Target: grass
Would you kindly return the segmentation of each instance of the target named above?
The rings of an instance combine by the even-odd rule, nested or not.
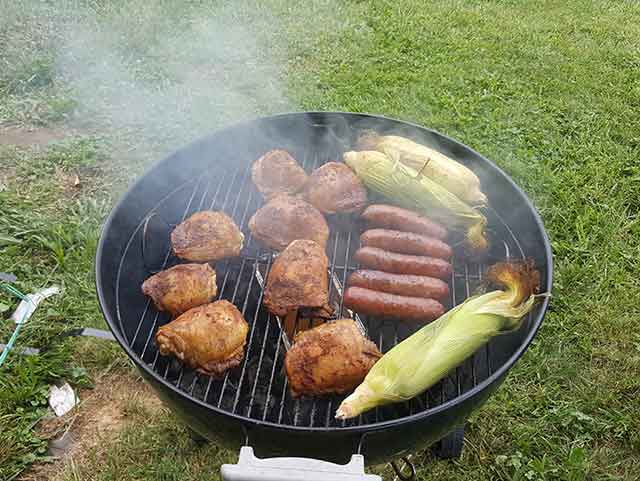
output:
[[[0,235],[0,270],[15,273],[24,292],[52,283],[63,285],[65,294],[47,301],[21,333],[20,344],[46,349],[40,357],[11,356],[0,374],[0,479],[10,479],[46,454],[46,443],[37,436],[36,423],[44,415],[48,385],[62,378],[83,384],[115,361],[121,370],[130,369],[117,349],[99,342],[88,346],[54,336],[72,325],[104,326],[95,299],[91,267],[101,222],[118,194],[151,160],[215,127],[243,118],[287,109],[377,112],[425,124],[463,141],[495,161],[533,198],[553,242],[556,273],[552,307],[536,340],[499,391],[469,423],[463,459],[453,464],[420,457],[419,479],[510,480],[640,480],[640,282],[640,43],[640,5],[636,2],[542,1],[378,1],[252,2],[248,0],[229,6],[146,2],[134,7],[125,2],[86,2],[73,11],[63,2],[3,3],[0,28],[0,124],[81,129],[79,134],[47,148],[0,149]],[[133,413],[130,426],[107,446],[67,470],[68,479],[196,479],[216,477],[220,463],[234,459],[234,454],[191,442],[184,428],[172,417],[159,419]],[[114,67],[102,71],[83,47],[85,41]],[[0,293],[0,303],[15,307],[16,301]],[[2,320],[0,333],[5,340],[11,327]]]

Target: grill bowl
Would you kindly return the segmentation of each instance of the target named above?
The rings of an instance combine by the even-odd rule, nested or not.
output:
[[[111,213],[104,226],[96,255],[96,282],[100,306],[114,336],[167,405],[197,433],[233,449],[249,442],[260,457],[280,455],[312,457],[344,463],[354,451],[362,453],[370,464],[405,455],[433,443],[460,424],[496,390],[536,334],[548,305],[548,297],[538,303],[518,331],[497,337],[423,395],[407,403],[377,409],[348,422],[337,422],[332,416],[342,397],[295,401],[289,396],[282,367],[285,348],[275,321],[261,306],[262,291],[255,272],[266,275],[270,266],[270,253],[251,238],[246,223],[263,201],[250,180],[250,166],[257,157],[271,148],[286,148],[308,171],[330,160],[340,160],[343,152],[350,149],[359,133],[367,129],[407,136],[437,149],[471,168],[480,178],[492,208],[487,210],[492,248],[486,263],[511,258],[532,258],[540,271],[542,290],[550,292],[552,280],[552,258],[549,242],[540,218],[528,198],[505,173],[472,149],[440,133],[406,122],[365,114],[315,112],[286,114],[259,119],[224,129],[192,144],[159,161],[130,188]],[[216,264],[220,297],[233,301],[242,311],[251,326],[244,363],[220,381],[201,376],[174,360],[159,355],[152,338],[156,328],[170,320],[156,311],[141,292],[140,285],[151,273],[179,262],[170,253],[168,238],[172,227],[196,211],[210,208],[223,210],[234,218],[247,238],[241,257]],[[348,273],[356,267],[350,257],[357,247],[360,225],[350,217],[334,216],[329,219],[332,234],[327,246],[332,272],[343,285]],[[476,264],[456,255],[448,308],[460,303],[481,286],[485,264]],[[414,331],[400,323],[379,321],[362,316],[370,337],[384,352]],[[340,301],[334,286],[332,296]]]

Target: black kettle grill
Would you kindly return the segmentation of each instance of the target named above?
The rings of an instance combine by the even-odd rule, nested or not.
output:
[[[449,308],[462,302],[480,286],[487,263],[508,258],[532,258],[541,274],[541,289],[550,293],[552,282],[552,256],[549,242],[540,218],[528,198],[504,172],[472,149],[435,131],[398,120],[364,114],[315,112],[285,114],[249,121],[215,133],[180,150],[157,163],[130,188],[111,213],[104,226],[96,256],[96,282],[101,309],[117,341],[170,409],[202,437],[236,450],[244,445],[239,464],[222,467],[225,479],[288,479],[286,467],[305,471],[305,479],[364,479],[363,458],[373,465],[401,457],[444,439],[458,453],[462,442],[461,429],[467,417],[498,388],[513,365],[521,357],[541,325],[549,300],[541,299],[517,331],[495,338],[427,392],[405,403],[378,408],[346,422],[333,419],[342,397],[292,400],[283,370],[284,345],[277,322],[261,305],[262,293],[261,275],[267,274],[271,258],[268,251],[250,236],[246,223],[263,201],[250,179],[251,163],[269,149],[285,148],[309,171],[330,160],[340,160],[344,151],[350,149],[359,133],[367,129],[406,136],[433,147],[472,169],[480,178],[491,207],[487,209],[492,250],[483,265],[455,255]],[[139,288],[150,274],[177,263],[168,246],[170,229],[190,215],[204,209],[222,210],[233,217],[247,238],[240,258],[216,263],[220,297],[236,304],[250,325],[244,362],[220,381],[198,374],[172,358],[160,356],[152,338],[157,328],[170,320],[166,314],[157,312]],[[334,297],[355,265],[351,255],[358,247],[359,226],[343,217],[329,218],[331,234],[327,247],[332,277],[338,279],[330,287]],[[370,338],[385,352],[412,332],[400,323],[361,317]],[[257,459],[252,451],[262,458],[284,456],[324,459]],[[342,466],[332,463],[345,463],[356,453],[350,464]]]

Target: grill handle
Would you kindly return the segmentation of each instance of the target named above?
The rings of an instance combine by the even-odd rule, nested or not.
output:
[[[344,465],[337,464],[310,458],[282,457],[260,459],[255,456],[252,448],[248,446],[241,447],[238,464],[224,464],[221,468],[221,475],[224,481],[298,481],[302,479],[306,481],[324,481],[328,480],[345,481],[382,481],[381,476],[365,474],[364,467],[364,456],[357,454],[352,455],[350,462]]]

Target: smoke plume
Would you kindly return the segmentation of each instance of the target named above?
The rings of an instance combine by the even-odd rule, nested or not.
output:
[[[60,33],[57,51],[57,71],[76,104],[73,119],[74,124],[102,133],[110,132],[127,138],[130,148],[143,155],[165,153],[206,134],[223,125],[259,114],[295,109],[286,98],[281,79],[283,70],[279,65],[285,46],[275,40],[279,27],[278,19],[268,11],[244,10],[239,7],[193,8],[183,11],[169,5],[144,2],[144,5],[129,4],[125,10],[114,8],[108,11],[76,10],[66,20]]]

